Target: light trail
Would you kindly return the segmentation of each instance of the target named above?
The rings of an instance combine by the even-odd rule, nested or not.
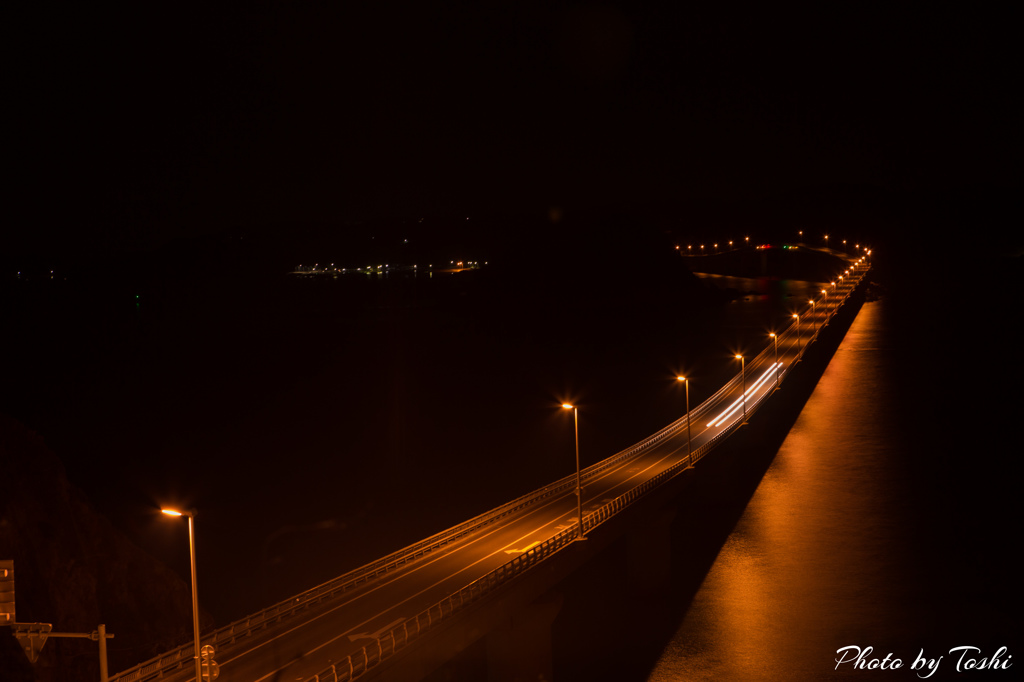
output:
[[[725,421],[741,408],[745,397],[757,390],[767,382],[777,365],[781,368],[781,363],[773,363],[769,367],[753,385],[747,389],[745,393],[721,413],[708,423],[706,427],[714,427],[722,425]]]

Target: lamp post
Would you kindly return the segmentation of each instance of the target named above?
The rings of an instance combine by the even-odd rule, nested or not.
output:
[[[689,403],[688,379],[682,376],[677,376],[677,380],[685,383],[685,397],[687,428],[688,456],[688,466],[692,466],[692,444],[690,423],[689,410],[690,412]]]
[[[578,411],[576,407],[570,404],[563,404],[562,408],[573,409],[574,419],[575,447],[576,451],[576,490],[578,513],[578,527],[577,540],[586,540],[583,534],[582,495],[579,452],[578,427]]]
[[[794,313],[792,316],[796,321],[796,327],[798,343],[798,356],[801,351],[800,326],[799,315]]]
[[[745,379],[745,359],[743,355],[738,354],[734,357],[741,360],[741,382],[742,392],[741,396],[743,409],[743,424],[746,424],[746,402]]]
[[[776,374],[775,388],[776,392],[779,388],[779,373],[778,350],[778,337],[776,333],[773,332],[769,334],[772,339],[774,343],[774,347],[776,370],[775,374]]]
[[[823,296],[824,306],[825,304],[825,309],[826,321],[829,313],[828,308],[828,297],[826,289],[822,289],[821,292]]]
[[[185,512],[169,509],[160,509],[163,514],[177,517],[184,516],[188,517],[189,539],[191,567],[192,604],[193,608],[194,652],[196,682],[201,682],[200,636],[198,610],[195,551],[194,534],[194,526],[193,522],[195,511]]]
[[[816,322],[815,303],[813,299],[808,299],[812,309],[812,320],[813,334],[816,335],[817,327]]]

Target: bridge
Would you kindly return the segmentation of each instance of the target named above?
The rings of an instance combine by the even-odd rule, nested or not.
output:
[[[871,266],[866,257],[848,260],[848,268],[815,302],[800,306],[787,328],[769,339],[757,356],[737,358],[740,372],[681,418],[625,450],[537,490],[252,615],[201,636],[201,644],[215,647],[221,682],[286,680],[333,682],[362,679],[419,680],[479,640],[487,637],[487,656],[492,679],[551,679],[551,625],[561,606],[551,589],[626,533],[641,531],[638,540],[629,544],[629,574],[625,582],[639,589],[663,579],[666,533],[659,534],[658,501],[678,492],[678,484],[692,476],[703,460],[767,404],[835,316],[845,308]],[[193,641],[109,678],[117,682],[195,679],[194,646]]]

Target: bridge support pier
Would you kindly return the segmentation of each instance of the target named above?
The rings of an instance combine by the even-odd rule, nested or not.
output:
[[[488,682],[553,682],[552,650],[552,623],[562,608],[563,598],[559,592],[549,591],[530,604],[518,610],[505,619],[504,623],[486,636]]]
[[[672,530],[671,526],[677,511],[673,509],[662,509],[651,515],[646,521],[645,525],[627,536],[627,579],[626,586],[630,597],[645,598],[661,590],[671,580]]]

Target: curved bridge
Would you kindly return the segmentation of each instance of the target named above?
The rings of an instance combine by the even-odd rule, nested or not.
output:
[[[506,609],[509,600],[530,601],[588,557],[588,551],[575,551],[582,546],[606,544],[617,522],[629,523],[629,512],[698,463],[756,412],[785,381],[789,372],[860,283],[871,266],[863,259],[851,261],[849,271],[820,302],[797,312],[799,317],[718,391],[685,416],[638,443],[582,470],[582,534],[591,538],[580,543],[575,473],[301,594],[203,636],[201,643],[215,646],[220,681],[264,682],[271,680],[339,681],[372,678],[388,669],[389,679],[418,679],[447,656],[487,633],[487,609]],[[118,682],[195,679],[192,641],[181,647],[109,678]],[[460,624],[464,632],[452,639]]]

